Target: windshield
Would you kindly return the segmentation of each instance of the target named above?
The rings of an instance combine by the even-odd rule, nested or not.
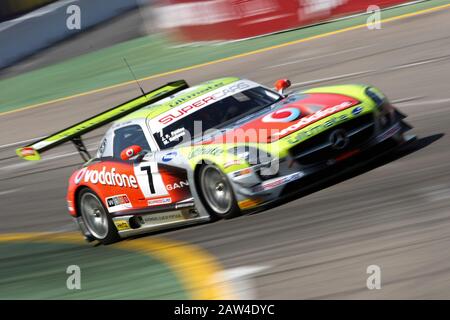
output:
[[[165,149],[172,148],[182,142],[185,143],[200,135],[207,130],[224,128],[239,119],[259,111],[282,99],[281,95],[262,87],[256,87],[235,94],[218,101],[187,116],[163,128],[161,131],[154,133],[154,137],[161,149]]]

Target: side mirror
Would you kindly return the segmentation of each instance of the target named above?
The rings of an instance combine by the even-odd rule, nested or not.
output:
[[[142,150],[143,149],[139,146],[137,145],[133,145],[131,146],[126,148],[122,151],[120,155],[121,159],[125,161],[129,160],[133,157],[138,155]]]
[[[290,87],[291,85],[291,81],[288,79],[279,79],[275,84],[275,88],[278,92],[280,94],[284,96],[284,90]]]

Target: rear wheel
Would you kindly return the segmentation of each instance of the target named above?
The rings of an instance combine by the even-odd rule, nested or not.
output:
[[[213,165],[205,165],[200,168],[199,175],[199,186],[204,204],[213,217],[213,218],[228,219],[235,217],[241,214],[240,208],[237,204],[232,187],[227,177],[220,169]]]
[[[78,206],[82,217],[86,227],[93,237],[104,244],[109,244],[118,241],[120,238],[116,228],[108,212],[96,194],[92,191],[88,189],[85,189],[80,192],[78,199]]]

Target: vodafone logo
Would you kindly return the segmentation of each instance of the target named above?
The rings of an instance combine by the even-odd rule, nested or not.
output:
[[[126,151],[126,155],[129,157],[132,157],[134,154],[134,150],[133,149],[129,149]]]
[[[346,101],[340,104],[317,112],[310,116],[302,118],[296,123],[278,132],[275,132],[272,136],[272,138],[281,137],[298,130],[312,123],[325,117],[335,113],[346,109],[355,104],[349,101]]]
[[[81,181],[87,170],[87,168],[84,168],[80,170],[77,174],[74,179],[75,184],[77,184],[78,185]]]
[[[125,187],[137,189],[138,188],[138,184],[135,176],[131,175],[116,173],[116,168],[111,168],[108,172],[104,166],[101,171],[95,170],[91,170],[87,168],[82,168],[77,174],[74,179],[75,184],[77,185],[83,181],[86,183],[98,184],[112,186]]]
[[[276,111],[263,117],[262,122],[267,123],[280,123],[280,122],[284,123],[293,121],[297,119],[298,119],[301,114],[300,110],[296,108],[285,108]]]

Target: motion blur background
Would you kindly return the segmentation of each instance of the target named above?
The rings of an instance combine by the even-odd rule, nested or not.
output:
[[[408,2],[403,0],[223,0],[62,0],[3,0],[0,5],[0,41],[2,45],[0,60],[0,68],[6,68],[30,56],[70,39],[71,44],[66,43],[67,49],[60,48],[59,54],[47,56],[48,60],[52,62],[65,58],[96,50],[145,35],[164,32],[170,40],[180,43],[233,40],[244,39],[296,28],[367,11],[373,5],[382,8]],[[71,29],[66,26],[71,14],[76,14],[72,9],[74,4],[80,8],[80,16],[81,28]],[[72,38],[79,36],[77,42]]]
[[[400,0],[168,0],[1,0],[0,9],[0,298],[62,299],[87,298],[260,298],[264,299],[335,298],[450,299],[450,127],[450,90],[450,0],[408,1]],[[14,155],[16,148],[134,98],[140,93],[122,60],[126,57],[146,91],[182,77],[191,84],[226,76],[241,76],[271,87],[278,78],[290,78],[294,89],[345,83],[364,83],[379,87],[402,112],[406,113],[419,139],[394,153],[357,168],[351,168],[329,182],[315,185],[279,207],[239,218],[156,234],[104,247],[72,241],[81,238],[67,213],[66,192],[68,177],[82,162],[71,145],[64,145],[45,154],[41,162],[23,162]],[[82,290],[69,291],[66,286],[66,267],[79,264],[83,273]],[[366,285],[367,266],[379,265],[382,273],[381,290],[369,290]],[[97,148],[105,127],[88,134],[84,140],[90,152]],[[380,28],[365,23],[382,18]],[[80,28],[69,27],[76,25],[78,13]]]

